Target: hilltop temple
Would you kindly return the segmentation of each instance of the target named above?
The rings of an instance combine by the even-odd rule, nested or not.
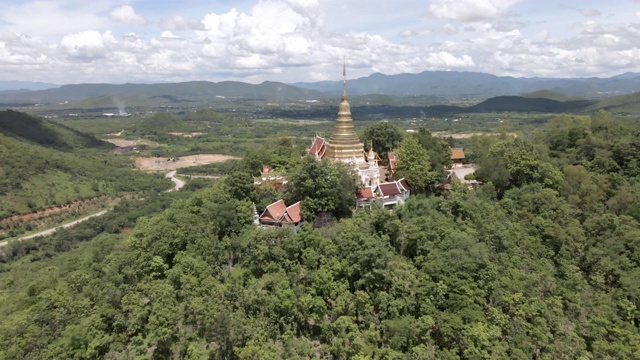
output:
[[[327,158],[333,161],[342,162],[348,165],[357,172],[363,185],[375,188],[380,184],[380,170],[377,164],[379,158],[370,147],[369,154],[364,151],[364,145],[360,140],[355,130],[346,91],[346,64],[343,68],[343,90],[342,97],[339,107],[337,119],[333,134],[328,141],[323,138],[316,135],[313,143],[308,152],[310,155],[314,156],[319,160]]]
[[[343,67],[343,91],[341,101],[339,105],[337,119],[333,134],[328,140],[316,135],[308,153],[319,160],[327,158],[332,161],[345,163],[358,174],[362,188],[357,194],[358,206],[369,206],[375,202],[382,206],[394,206],[404,202],[409,195],[410,187],[404,179],[393,182],[380,183],[381,170],[378,164],[380,159],[374,151],[371,143],[367,153],[364,149],[364,145],[360,140],[355,130],[346,91],[346,63]],[[388,191],[392,187],[398,191]]]

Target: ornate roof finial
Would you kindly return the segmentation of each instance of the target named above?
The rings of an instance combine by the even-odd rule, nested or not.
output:
[[[342,99],[343,101],[347,100],[346,85],[346,60],[347,59],[343,58],[343,90]]]

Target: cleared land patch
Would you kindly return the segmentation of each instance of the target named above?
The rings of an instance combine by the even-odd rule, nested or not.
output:
[[[140,145],[155,146],[159,146],[159,144],[154,142],[142,139],[132,140],[123,139],[117,138],[107,138],[109,139],[104,139],[102,140],[113,144],[119,147],[135,146]]]
[[[197,136],[206,135],[206,133],[200,132],[193,132],[189,133],[179,132],[168,132],[169,135],[179,136],[187,138],[191,138]]]
[[[433,137],[434,136],[446,138],[450,137],[454,139],[463,139],[470,138],[473,136],[498,136],[502,134],[500,133],[479,132],[467,133],[459,133],[453,134],[441,132],[440,132],[433,133]],[[507,135],[514,136],[512,137],[517,137],[517,133],[508,133]]]
[[[241,158],[232,156],[219,154],[200,154],[194,155],[184,156],[174,159],[163,157],[154,157],[144,158],[140,157],[135,159],[135,167],[142,170],[153,170],[157,171],[164,170],[173,170],[181,168],[204,165],[224,162],[228,160],[237,160]]]

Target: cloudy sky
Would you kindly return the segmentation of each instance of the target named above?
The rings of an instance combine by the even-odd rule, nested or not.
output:
[[[630,71],[640,73],[640,0],[297,0],[3,0],[0,4],[0,80],[46,81],[58,84],[96,82],[120,83],[201,80],[217,81],[236,80],[257,83],[267,80],[286,82],[340,80],[343,58],[347,63],[349,79],[380,72],[387,74],[416,73],[428,70],[478,71],[501,75],[532,77],[606,77]]]

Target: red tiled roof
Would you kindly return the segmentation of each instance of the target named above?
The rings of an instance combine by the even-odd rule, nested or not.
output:
[[[370,199],[374,198],[373,189],[370,187],[366,187],[362,189],[358,189],[356,193],[356,197],[359,199]]]
[[[397,158],[394,153],[391,152],[388,154],[389,158],[389,168],[391,171],[395,170],[397,163]]]
[[[379,184],[379,188],[382,195],[385,196],[392,196],[396,195],[401,194],[401,192],[396,182],[391,182],[389,183],[385,183]]]
[[[308,152],[309,154],[314,156],[318,155],[321,159],[323,157],[326,150],[326,147],[325,140],[321,137],[316,136],[313,143]]]
[[[269,205],[268,205],[262,214],[259,219],[269,221],[280,221],[285,213],[287,209],[284,201],[281,199]]]
[[[296,224],[302,221],[301,212],[301,203],[300,201],[288,207],[287,207],[282,199],[277,201],[267,206],[267,207],[259,218],[260,222],[275,225],[280,225],[283,223],[291,223]]]
[[[285,222],[298,223],[302,221],[301,212],[301,203],[300,201],[286,208],[286,214],[284,223]]]
[[[451,159],[453,160],[457,160],[464,159],[465,157],[464,153],[462,148],[452,148],[451,151]]]
[[[327,147],[325,143],[323,142],[322,146],[319,152],[318,151],[318,155],[322,160],[325,156],[325,155]]]
[[[410,191],[411,187],[407,181],[407,180],[403,178],[398,181],[399,185],[407,191]]]

